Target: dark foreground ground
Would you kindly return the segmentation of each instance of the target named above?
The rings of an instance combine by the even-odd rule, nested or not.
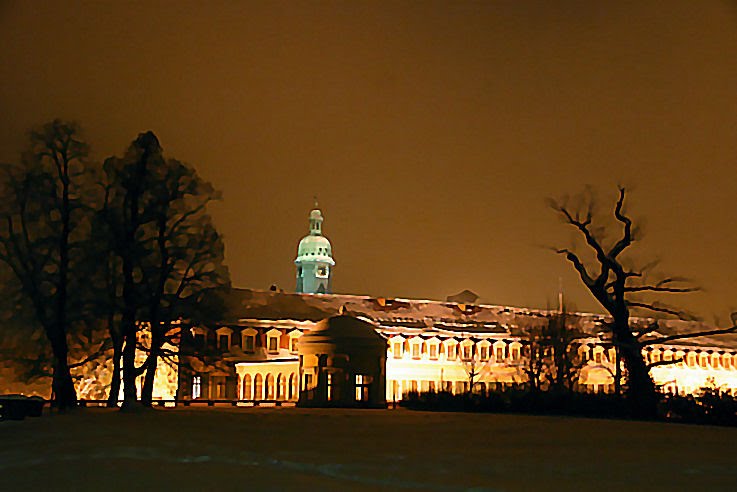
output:
[[[140,414],[122,414],[113,410],[87,409],[72,415],[49,415],[20,422],[0,422],[0,490],[385,490],[412,489],[450,491],[605,490],[737,490],[737,429],[670,424],[506,415],[414,412],[405,410],[370,411],[245,408],[157,409]]]

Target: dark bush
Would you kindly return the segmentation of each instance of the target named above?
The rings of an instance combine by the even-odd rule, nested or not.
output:
[[[523,388],[517,387],[488,393],[456,394],[445,392],[407,392],[400,403],[402,407],[417,410],[507,413],[571,416],[603,418],[631,418],[631,408],[625,398],[610,394],[579,393],[531,392]],[[664,420],[691,423],[737,426],[737,398],[728,394],[719,392],[713,389],[705,388],[697,395],[681,396],[663,395],[660,404],[660,414]]]

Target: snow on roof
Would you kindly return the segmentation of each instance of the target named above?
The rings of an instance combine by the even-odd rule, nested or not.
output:
[[[342,312],[370,320],[382,330],[400,329],[404,331],[437,331],[447,333],[507,334],[520,335],[527,328],[541,325],[558,311],[494,305],[457,303],[456,302],[377,297],[341,294],[308,294],[234,288],[226,301],[228,313],[224,322],[228,324],[236,324],[242,320],[293,320],[297,322],[315,322]],[[653,336],[709,330],[714,328],[703,323],[677,320],[658,320],[659,328]],[[672,341],[671,345],[709,346],[737,348],[737,334]],[[587,313],[570,313],[570,317],[578,319],[584,332],[597,333],[604,331],[603,324],[610,320],[606,315]],[[648,318],[632,318],[634,324],[645,327],[656,320]]]

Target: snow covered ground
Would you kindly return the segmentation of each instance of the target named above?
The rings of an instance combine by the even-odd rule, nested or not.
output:
[[[405,410],[332,410],[227,407],[159,409],[139,414],[126,414],[104,409],[84,409],[73,415],[55,415],[18,422],[0,422],[0,490],[328,490],[386,490],[409,489],[446,491],[583,490],[734,490],[737,483],[737,429],[653,423],[524,416],[412,412]]]

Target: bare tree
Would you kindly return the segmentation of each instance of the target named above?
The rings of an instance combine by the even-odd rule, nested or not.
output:
[[[224,248],[222,240],[206,210],[207,204],[220,197],[210,184],[200,178],[192,167],[175,160],[165,159],[159,141],[151,131],[139,135],[123,158],[112,157],[105,161],[105,202],[100,223],[104,224],[110,238],[110,249],[117,258],[110,279],[120,279],[118,284],[109,287],[121,293],[119,325],[122,342],[123,406],[127,408],[137,402],[136,378],[144,374],[141,396],[143,404],[150,405],[153,393],[155,374],[159,359],[169,363],[176,352],[164,347],[180,333],[181,323],[199,319],[212,309],[211,291],[229,287],[229,276],[224,264]],[[150,330],[150,342],[145,345],[139,344],[139,330],[143,326]],[[136,350],[147,352],[146,360],[140,365],[136,364]]]
[[[0,213],[0,260],[11,268],[23,293],[33,308],[36,320],[43,328],[53,353],[53,375],[52,386],[53,404],[62,409],[76,406],[77,396],[70,372],[68,357],[68,336],[71,324],[75,321],[73,301],[70,292],[84,287],[83,283],[71,286],[79,277],[80,266],[86,259],[80,248],[90,224],[83,189],[87,175],[85,161],[88,154],[88,145],[79,138],[79,129],[76,124],[55,120],[31,132],[31,145],[20,166],[5,165],[1,171],[2,202]]]
[[[672,294],[692,292],[698,289],[675,277],[666,277],[656,282],[649,282],[646,277],[648,265],[638,268],[626,267],[621,256],[637,239],[632,219],[624,212],[626,190],[621,186],[613,213],[620,230],[615,240],[607,245],[606,228],[594,224],[594,203],[591,197],[583,196],[580,204],[572,205],[566,200],[550,202],[551,207],[559,213],[566,223],[574,227],[594,257],[592,265],[587,265],[583,256],[570,249],[557,249],[574,267],[586,287],[613,319],[606,325],[611,332],[612,342],[621,355],[627,374],[627,384],[626,393],[632,406],[633,415],[640,418],[656,418],[658,396],[648,365],[644,359],[642,349],[650,341],[644,341],[644,337],[653,332],[655,328],[636,329],[630,322],[631,309],[637,309],[661,315],[669,315],[684,319],[691,318],[686,312],[662,303],[645,299],[639,294]],[[737,325],[727,328],[680,334],[659,338],[656,343],[665,343],[673,340],[730,333],[737,330]]]

